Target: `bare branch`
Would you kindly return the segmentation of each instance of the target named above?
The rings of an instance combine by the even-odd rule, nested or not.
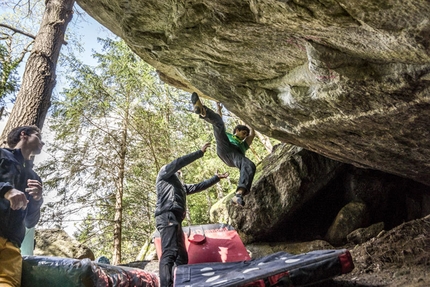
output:
[[[35,36],[26,32],[20,30],[11,26],[6,24],[0,23],[0,27],[3,27],[11,30],[17,33],[19,33],[25,36],[29,37],[33,39],[35,39]]]
[[[32,41],[28,43],[22,51],[19,57],[19,58],[16,59],[17,62],[22,62],[25,56],[29,51],[30,53],[30,46],[35,42],[33,41]]]

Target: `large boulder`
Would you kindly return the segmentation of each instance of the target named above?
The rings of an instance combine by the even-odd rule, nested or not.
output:
[[[211,208],[211,221],[216,222],[224,222],[233,225],[239,232],[243,241],[247,244],[253,242],[310,241],[325,238],[332,246],[346,243],[348,234],[359,228],[365,228],[375,223],[382,222],[385,228],[390,229],[408,220],[420,218],[430,213],[428,186],[408,179],[379,171],[359,168],[333,160],[295,146],[282,144],[275,146],[274,151],[257,166],[257,173],[250,193],[244,197],[246,203],[244,209],[230,205],[231,193]]]
[[[274,239],[282,237],[279,233],[289,232],[285,229],[285,222],[305,207],[308,202],[324,190],[329,182],[335,178],[344,167],[341,163],[329,159],[295,146],[279,145],[258,167],[253,186],[250,193],[244,197],[246,203],[245,208],[237,208],[229,205],[229,215],[234,226],[241,231],[242,240],[249,242],[257,241],[278,234]]]
[[[50,256],[68,258],[81,259],[88,258],[94,262],[95,258],[93,252],[87,247],[71,237],[64,230],[60,229],[42,229],[40,230],[36,230],[35,237],[35,246],[34,255],[39,256]]]
[[[347,239],[347,235],[355,230],[368,225],[369,219],[369,213],[367,205],[361,201],[352,201],[343,207],[337,215],[335,219],[330,227],[327,232],[326,237],[327,241],[337,246],[345,244]]]
[[[164,81],[187,91],[197,91],[202,95],[221,101],[227,108],[262,133],[339,161],[361,167],[384,171],[430,185],[430,136],[428,116],[430,104],[430,2],[425,0],[380,1],[376,0],[354,1],[303,1],[265,0],[257,1],[219,0],[163,1],[77,0],[78,4],[94,18],[124,40],[144,60],[156,68]]]

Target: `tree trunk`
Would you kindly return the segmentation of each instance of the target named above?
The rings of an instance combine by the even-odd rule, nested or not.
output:
[[[22,85],[12,110],[1,137],[1,141],[4,141],[10,131],[16,126],[29,125],[35,125],[42,129],[47,113],[51,103],[51,97],[53,89],[56,83],[56,67],[61,47],[64,41],[64,35],[68,24],[72,17],[75,0],[46,0],[46,7],[40,28],[35,40],[33,48],[27,61],[23,77]]]
[[[122,233],[122,202],[123,198],[124,186],[122,181],[121,178],[119,180],[119,186],[117,187],[116,196],[116,201],[115,210],[113,239],[114,243],[113,250],[113,256],[112,265],[116,265],[121,263],[121,251],[122,239],[121,241]],[[123,175],[120,174],[120,178]]]
[[[122,136],[121,140],[120,161],[119,171],[118,178],[118,185],[116,195],[116,203],[114,223],[114,233],[113,238],[114,242],[113,259],[113,266],[121,263],[122,228],[123,206],[124,183],[125,177],[125,167],[127,151],[128,141],[127,132],[128,134],[129,120],[129,111],[130,107],[127,106],[123,124]]]

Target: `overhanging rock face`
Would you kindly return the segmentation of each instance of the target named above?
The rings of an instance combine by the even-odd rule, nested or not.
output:
[[[164,81],[188,91],[195,91],[221,102],[231,111],[263,133],[334,159],[361,167],[368,167],[410,178],[425,184],[430,185],[430,52],[430,2],[426,0],[297,1],[251,0],[247,1],[219,0],[162,1],[158,0],[130,1],[77,0],[80,6],[103,25],[125,40],[139,56],[157,69]]]

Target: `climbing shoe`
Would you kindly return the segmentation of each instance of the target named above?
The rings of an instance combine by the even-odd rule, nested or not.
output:
[[[236,193],[234,197],[231,199],[231,203],[236,206],[241,207],[242,207],[246,204],[245,203],[243,199],[242,194]]]
[[[206,110],[203,106],[201,102],[197,93],[193,92],[191,98],[191,100],[193,105],[194,113],[201,115],[203,117],[207,116],[206,115]]]

